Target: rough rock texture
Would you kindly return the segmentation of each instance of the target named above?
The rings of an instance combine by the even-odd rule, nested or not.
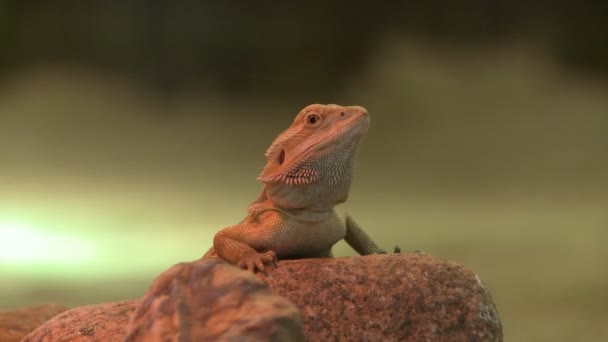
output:
[[[264,282],[252,274],[213,258],[194,263],[182,263],[174,266],[156,278],[132,317],[128,327],[125,342],[146,341],[266,341],[303,341],[300,313],[296,307],[286,299],[272,293]]]
[[[502,329],[498,314],[489,292],[477,275],[461,265],[442,261],[424,254],[387,254],[345,258],[292,260],[281,261],[278,268],[269,270],[269,276],[259,275],[274,293],[286,297],[300,309],[305,337],[310,341],[342,340],[347,341],[502,341]],[[54,318],[32,333],[25,341],[59,341],[69,336],[76,337],[71,341],[121,341],[127,332],[125,315],[136,309],[137,300],[112,304],[103,304],[72,310]],[[174,322],[162,319],[167,312],[162,303],[179,303],[166,300],[172,296],[165,289],[174,288],[174,299],[181,293],[186,301],[180,303],[194,311],[191,301],[206,297],[197,293],[209,287],[213,296],[228,296],[222,289],[223,283],[197,283],[197,279],[208,279],[196,273],[218,262],[211,258],[181,265],[183,274],[173,282],[176,286],[165,287],[154,283],[145,299],[149,304],[142,304],[129,329],[132,333],[149,322],[159,331],[172,331]],[[192,332],[199,328],[192,315],[177,315],[179,325]],[[85,327],[95,327],[86,339],[77,339]],[[233,269],[238,280],[242,278],[240,271]],[[76,310],[80,314],[67,315]],[[150,341],[154,339],[138,339],[138,341]],[[184,327],[184,321],[191,326]]]
[[[130,300],[121,302],[100,304],[78,307],[62,313],[56,316],[39,327],[26,336],[22,342],[85,342],[103,342],[120,341],[125,332],[125,328],[131,314],[139,302],[138,300]]]
[[[488,290],[478,276],[463,266],[450,262],[444,262],[426,254],[411,253],[328,259],[315,259],[284,261],[265,278],[270,288],[277,294],[288,298],[301,310],[305,335],[311,341],[342,340],[381,341],[502,341],[502,329],[497,310]]]
[[[8,311],[0,310],[0,341],[5,342],[19,342],[26,335],[45,322],[58,314],[67,310],[67,308],[61,305],[49,304],[32,307],[26,307]]]

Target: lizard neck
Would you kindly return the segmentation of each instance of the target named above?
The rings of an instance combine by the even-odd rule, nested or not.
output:
[[[308,167],[318,171],[319,177],[315,182],[308,184],[289,184],[281,182],[276,182],[266,183],[263,191],[265,192],[264,196],[271,202],[278,207],[288,209],[310,209],[314,211],[329,211],[333,209],[335,205],[346,202],[354,174],[355,160],[357,147],[355,143],[343,149],[337,153],[335,151],[321,155],[317,155],[314,159],[309,159],[306,163]]]

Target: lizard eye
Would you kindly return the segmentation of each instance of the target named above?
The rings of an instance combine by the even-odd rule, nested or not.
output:
[[[305,121],[307,125],[312,127],[316,126],[321,122],[321,118],[318,114],[314,113],[310,113],[312,114],[308,114],[305,118]]]
[[[279,165],[282,165],[284,163],[285,157],[285,151],[286,150],[282,149],[279,155],[278,160]]]

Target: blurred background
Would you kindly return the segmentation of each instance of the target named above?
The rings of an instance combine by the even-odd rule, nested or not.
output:
[[[0,5],[0,309],[53,302],[72,306],[140,297],[157,274],[176,262],[197,259],[210,247],[215,231],[241,220],[262,186],[255,179],[265,162],[263,153],[278,133],[289,126],[297,111],[311,103],[358,104],[369,108],[373,124],[362,148],[350,199],[340,210],[349,212],[387,250],[397,243],[406,251],[417,250],[464,264],[476,271],[490,288],[501,316],[507,341],[598,341],[608,339],[608,247],[608,2],[583,5],[555,0],[549,7],[520,0],[464,1],[451,4],[438,1],[413,1],[396,3],[312,0],[303,5],[262,1],[180,1],[30,2],[4,1]],[[334,251],[337,256],[353,255],[353,251],[341,242]]]

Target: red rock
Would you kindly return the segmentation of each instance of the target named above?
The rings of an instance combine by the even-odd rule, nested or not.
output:
[[[268,285],[273,292],[288,299],[298,307],[301,313],[304,335],[308,341],[342,340],[433,341],[502,341],[502,328],[497,311],[489,292],[478,276],[463,266],[449,262],[444,262],[425,254],[392,254],[330,259],[281,260],[277,269],[271,269],[268,276],[258,274]],[[78,308],[55,317],[30,334],[25,341],[59,341],[67,337],[73,337],[72,341],[85,341],[78,338],[85,332],[92,333],[86,341],[121,341],[129,330],[129,341],[154,341],[166,336],[171,342],[179,335],[201,336],[229,329],[228,318],[247,313],[238,310],[239,300],[249,295],[254,296],[253,302],[268,295],[247,273],[228,266],[223,267],[224,276],[214,278],[212,268],[217,267],[217,260],[206,259],[182,264],[162,274],[151,287],[128,328],[126,316],[135,309],[139,301],[131,301]],[[228,298],[235,307],[223,316],[209,316],[204,312],[213,312],[223,304],[215,302]],[[288,333],[295,333],[291,325],[287,324]],[[146,332],[146,327],[154,328]]]

